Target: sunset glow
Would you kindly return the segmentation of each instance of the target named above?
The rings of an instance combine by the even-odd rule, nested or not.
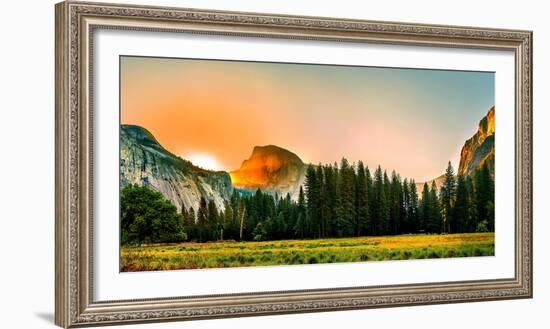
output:
[[[239,168],[243,160],[247,159],[255,146],[273,144],[296,153],[306,163],[334,163],[345,157],[352,163],[361,160],[372,169],[379,165],[388,170],[395,170],[404,176],[423,181],[439,176],[449,160],[457,169],[461,146],[476,130],[479,121],[494,104],[494,73],[317,65],[131,57],[121,57],[121,123],[139,125],[149,130],[165,148],[206,169],[231,171]]]
[[[183,158],[190,161],[195,165],[201,168],[211,170],[217,171],[222,169],[217,161],[213,156],[206,154],[194,153],[190,153],[192,154],[183,155],[182,158]]]

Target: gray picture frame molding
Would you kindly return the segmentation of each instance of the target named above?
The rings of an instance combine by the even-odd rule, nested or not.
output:
[[[82,326],[201,319],[357,309],[526,298],[532,297],[533,290],[532,231],[532,31],[418,24],[233,12],[65,1],[55,6],[56,19],[55,140],[55,324],[65,328]],[[505,279],[364,287],[355,287],[206,296],[94,302],[92,296],[92,244],[91,229],[93,224],[92,203],[92,120],[93,106],[91,97],[93,90],[91,53],[93,32],[99,29],[113,29],[215,34],[239,37],[259,37],[307,40],[362,42],[401,45],[419,45],[458,48],[510,50],[515,53],[515,146],[515,183],[515,270],[513,278]]]

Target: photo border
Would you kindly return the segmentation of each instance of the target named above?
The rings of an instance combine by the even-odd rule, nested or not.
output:
[[[524,298],[532,298],[532,32],[525,31],[339,19],[231,12],[144,6],[120,5],[66,1],[56,5],[56,222],[55,252],[56,264],[55,324],[63,327],[213,318],[401,306]],[[238,36],[294,39],[377,43],[403,45],[418,45],[457,48],[512,50],[515,54],[516,90],[515,94],[516,124],[515,134],[516,170],[516,253],[514,278],[460,282],[400,285],[363,288],[340,288],[227,295],[96,302],[92,301],[92,246],[91,233],[93,225],[91,182],[93,171],[91,102],[93,93],[90,53],[93,31],[100,28],[145,31],[178,32]]]

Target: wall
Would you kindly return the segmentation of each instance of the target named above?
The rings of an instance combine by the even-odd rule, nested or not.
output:
[[[7,1],[2,5],[0,68],[1,93],[0,98],[0,174],[0,244],[1,248],[0,295],[1,313],[0,328],[53,328],[54,196],[54,115],[53,111],[54,79],[54,1]],[[550,102],[550,95],[546,90],[549,85],[550,59],[550,28],[544,1],[464,1],[457,2],[433,1],[381,1],[373,2],[340,0],[328,2],[298,0],[230,1],[136,1],[132,2],[189,7],[292,14],[360,18],[364,19],[528,29],[534,30],[534,117],[535,141],[534,174],[536,181],[534,195],[535,298],[531,300],[507,301],[309,314],[134,326],[125,328],[253,328],[257,327],[270,328],[304,326],[326,328],[367,325],[373,327],[441,328],[488,327],[511,328],[516,327],[539,328],[548,323],[544,313],[550,304],[550,268],[544,256],[550,248],[550,240],[545,237],[549,231],[548,210],[543,189],[548,181],[549,158],[543,141],[550,139],[548,125]]]

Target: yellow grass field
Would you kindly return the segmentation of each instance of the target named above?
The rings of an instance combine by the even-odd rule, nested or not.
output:
[[[289,240],[254,242],[237,242],[231,241],[200,243],[185,243],[139,246],[122,246],[120,258],[120,270],[124,272],[187,269],[259,266],[328,263],[418,259],[483,256],[494,256],[494,233],[468,233],[466,234],[431,235],[409,235],[373,237],[336,238],[308,240]]]

